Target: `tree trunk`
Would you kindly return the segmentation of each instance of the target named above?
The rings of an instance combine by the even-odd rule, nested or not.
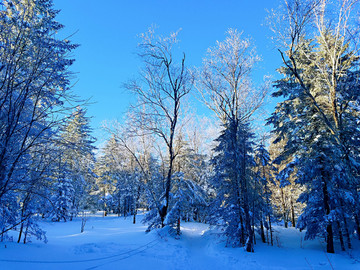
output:
[[[326,238],[327,244],[327,252],[330,253],[334,253],[333,233],[332,223],[329,223],[326,228],[327,234]],[[323,190],[324,202],[325,214],[327,215],[331,214],[330,213],[329,197],[328,193],[326,181],[324,181],[323,184]]]
[[[341,246],[341,250],[344,251],[345,251],[345,247],[343,239],[343,235],[342,234],[340,222],[337,222],[338,228],[338,233]]]
[[[173,146],[174,141],[175,129],[177,121],[177,102],[178,102],[175,98],[174,113],[174,118],[171,122],[170,133],[168,148],[169,154],[169,166],[166,180],[165,193],[165,205],[161,210],[159,214],[160,214],[161,220],[161,226],[164,227],[164,221],[168,211],[170,196],[171,185],[171,181],[173,169],[173,165],[175,158],[175,156]]]
[[[29,224],[29,220],[26,225],[26,230],[25,228],[23,243],[26,244],[27,240],[28,230]]]
[[[246,243],[246,251],[249,252],[254,252],[253,243],[253,232],[251,224],[250,212],[248,204],[248,200],[245,200],[244,204],[245,220],[245,224],[248,236]],[[247,196],[244,198],[247,199]],[[245,191],[246,193],[246,190]]]
[[[180,216],[177,221],[177,234],[179,237],[180,233]]]
[[[245,236],[244,229],[245,231],[244,225],[243,218],[241,214],[240,216],[240,227],[241,229],[240,242],[242,245],[245,245]]]
[[[248,238],[246,244],[246,251],[249,252],[254,252],[253,243],[253,231],[251,227],[251,225],[249,226],[247,226],[248,234],[249,232]]]
[[[103,208],[104,206],[104,212],[103,216],[106,217],[107,215],[107,210],[106,212],[107,207],[106,200],[106,191],[104,187],[103,193],[104,203]]]
[[[125,197],[124,199],[123,212],[124,217],[126,217],[126,215],[127,201]]]
[[[336,253],[334,252],[333,235],[332,224],[328,224],[327,227],[327,252],[330,253]]]
[[[296,228],[294,227],[296,227],[295,216],[295,212],[293,202],[292,196],[290,200],[291,211],[291,215],[292,227]]]
[[[283,188],[280,188],[281,193],[281,197],[283,212],[283,219],[285,228],[288,228],[288,224],[286,212],[285,196],[284,193]]]
[[[20,226],[19,234],[18,238],[17,243],[20,243],[22,235],[24,225],[23,222],[22,222]]]
[[[137,190],[137,194],[134,204],[134,211],[133,224],[137,223],[136,222],[136,218],[138,205],[138,202],[140,198],[141,192],[141,190],[140,183]]]
[[[29,199],[29,194],[27,194],[23,202],[23,205],[22,206],[20,219],[21,221],[24,217],[24,214],[26,209],[27,203]],[[17,243],[20,243],[23,231],[24,223],[25,222],[21,222],[20,228],[19,235]]]
[[[248,197],[247,180],[246,167],[247,169],[246,158],[246,153],[247,151],[245,141],[243,141],[242,150],[243,150],[242,157],[242,168],[242,172],[241,179],[242,181],[241,185],[243,200],[243,206],[245,214],[245,225],[247,232],[246,251],[249,252],[254,252],[253,243],[253,232],[251,224],[250,210]],[[238,126],[237,124],[236,127]]]
[[[347,242],[348,248],[351,249],[352,249],[351,239],[349,231],[346,220],[345,216],[344,219],[344,223],[345,235]]]
[[[261,220],[260,225],[261,238],[263,243],[266,243],[265,235],[264,231],[263,220]]]
[[[272,216],[268,215],[268,219],[270,234],[270,241],[272,247],[273,245],[273,234],[271,221],[271,217]]]
[[[134,210],[133,220],[133,224],[136,224],[136,221],[137,209]]]
[[[355,215],[356,229],[358,240],[360,240],[360,223],[359,216],[357,215]]]
[[[161,226],[164,227],[165,225],[164,223],[167,212],[167,207],[163,205],[161,209],[160,208],[159,213],[161,220]]]
[[[255,216],[253,213],[252,220],[252,225],[253,237],[253,241],[254,245],[256,245],[256,241],[255,228]],[[253,208],[252,212],[255,213],[255,205],[253,202]]]
[[[121,198],[119,198],[118,201],[118,210],[117,208],[118,213],[118,217],[120,217],[121,213]]]

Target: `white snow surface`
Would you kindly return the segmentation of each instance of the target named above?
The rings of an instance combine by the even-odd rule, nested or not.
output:
[[[166,270],[179,269],[183,270],[190,269],[219,269],[223,270],[228,269],[289,269],[293,270],[308,269],[322,269],[351,270],[360,269],[360,241],[354,241],[354,249],[349,252],[341,252],[338,245],[336,254],[328,254],[324,252],[325,244],[321,240],[303,241],[304,233],[292,228],[275,227],[275,234],[274,247],[261,243],[258,238],[254,253],[248,253],[241,248],[225,247],[225,242],[220,239],[214,230],[210,230],[208,225],[194,222],[182,223],[182,234],[179,240],[168,235],[165,229],[145,233],[146,226],[141,223],[141,214],[138,218],[138,224],[132,224],[132,217],[127,218],[114,216],[102,217],[100,213],[89,217],[84,232],[80,233],[81,222],[80,218],[70,222],[41,222],[42,229],[47,230],[48,244],[35,240],[31,243],[21,244],[13,242],[0,242],[0,270],[27,269],[64,269],[68,270],[73,269],[122,269],[147,269]],[[14,240],[17,235],[14,231]]]

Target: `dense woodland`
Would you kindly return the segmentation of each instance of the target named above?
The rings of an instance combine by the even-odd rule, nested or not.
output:
[[[141,35],[137,52],[143,64],[137,78],[124,82],[123,87],[137,96],[137,102],[131,105],[125,121],[105,124],[109,139],[97,152],[85,104],[72,92],[71,81],[74,77],[70,67],[74,60],[71,56],[77,45],[66,39],[60,39],[57,34],[64,26],[55,20],[58,13],[51,0],[3,0],[0,6],[0,241],[16,241],[26,243],[33,237],[46,240],[46,234],[37,223],[44,218],[56,222],[69,222],[80,215],[86,223],[86,215],[94,211],[132,217],[137,223],[137,211],[144,208],[147,212],[145,219],[149,231],[168,226],[174,235],[181,235],[181,222],[194,221],[207,223],[222,230],[228,247],[243,247],[249,252],[256,250],[255,240],[274,244],[272,225],[293,226],[306,231],[306,239],[326,238],[327,252],[334,253],[334,241],[340,242],[342,250],[351,249],[353,238],[360,238],[360,119],[359,9],[358,0],[283,0],[277,10],[270,11],[268,21],[283,64],[278,69],[282,79],[274,81],[266,79],[261,85],[252,81],[252,70],[261,62],[250,39],[236,29],[228,29],[225,40],[216,42],[207,52],[202,65],[195,69],[187,66],[185,54],[178,50],[178,33],[160,37],[153,28]],[[269,95],[280,101],[265,123],[272,132],[268,133],[254,129]],[[189,96],[196,96],[212,111],[214,117],[204,121],[189,112]],[[9,231],[19,232],[17,239],[10,238]]]

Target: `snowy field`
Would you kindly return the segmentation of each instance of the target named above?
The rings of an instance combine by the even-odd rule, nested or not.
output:
[[[48,243],[36,241],[24,245],[11,242],[0,243],[0,270],[23,269],[117,269],[154,269],[159,270],[183,269],[278,269],[346,269],[351,270],[360,269],[360,259],[359,242],[354,243],[355,247],[352,252],[339,253],[339,247],[336,246],[338,254],[328,254],[324,253],[325,244],[318,240],[310,241],[303,241],[304,232],[300,232],[292,228],[285,229],[281,227],[276,227],[275,243],[273,247],[257,242],[254,253],[248,253],[240,248],[224,248],[225,244],[204,224],[194,223],[182,223],[182,235],[179,240],[166,236],[165,232],[158,232],[145,233],[146,226],[139,223],[134,225],[131,218],[126,219],[122,217],[97,215],[89,218],[86,224],[85,231],[80,233],[81,222],[80,218],[72,222],[60,223],[43,222],[42,227],[47,231]]]

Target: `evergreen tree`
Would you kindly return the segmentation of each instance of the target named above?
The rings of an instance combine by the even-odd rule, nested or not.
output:
[[[174,186],[171,194],[173,198],[174,205],[172,205],[171,210],[168,214],[164,223],[176,229],[177,236],[181,235],[180,234],[180,226],[181,220],[187,220],[189,214],[193,214],[195,209],[208,205],[204,198],[204,193],[200,186],[193,181],[185,178],[183,173],[178,173],[174,175]]]
[[[199,200],[192,200],[193,202],[186,212],[183,213],[183,219],[189,221],[191,220],[202,221],[206,220],[207,216],[207,211],[208,193],[210,185],[208,175],[210,168],[207,160],[207,156],[203,154],[199,153],[199,146],[193,143],[191,148],[190,145],[191,145],[190,140],[195,138],[187,137],[187,141],[183,141],[182,143],[178,143],[178,145],[183,145],[183,148],[179,152],[174,168],[178,175],[183,175],[179,178],[178,176],[174,179],[182,179],[185,181],[190,181],[189,184],[196,187],[197,193],[199,197]],[[183,181],[179,181],[175,180],[177,182],[174,190],[177,190],[178,184]]]
[[[254,160],[252,156],[253,148],[253,137],[249,127],[249,120],[262,105],[268,91],[268,86],[256,87],[252,84],[251,75],[253,67],[260,59],[256,54],[250,39],[244,37],[235,29],[228,29],[225,40],[217,43],[215,47],[209,49],[197,81],[197,87],[205,103],[217,116],[224,126],[223,134],[218,138],[219,146],[214,150],[218,153],[213,160],[215,172],[214,185],[216,192],[215,204],[216,208],[211,218],[215,224],[218,217],[226,226],[225,233],[233,246],[246,246],[246,251],[253,252],[254,220],[251,212],[257,195],[254,189]]]
[[[93,144],[95,141],[91,134],[91,129],[89,124],[89,120],[86,116],[86,110],[78,106],[77,108],[66,123],[64,130],[61,136],[63,143],[62,153],[60,155],[60,159],[62,160],[64,168],[62,169],[68,172],[67,178],[71,179],[71,185],[74,190],[72,200],[73,216],[76,216],[80,210],[86,209],[90,209],[95,206],[88,203],[92,201],[90,193],[95,187],[95,180],[97,176],[94,173],[95,160],[94,153],[95,148]]]
[[[283,13],[274,16],[289,23],[281,27],[282,31],[277,33],[285,46],[285,51],[280,51],[285,66],[279,70],[286,77],[276,82],[277,91],[273,95],[286,99],[279,104],[269,122],[275,125],[276,142],[287,139],[286,145],[277,163],[287,159],[291,159],[285,171],[292,171],[291,166],[296,167],[298,182],[307,189],[300,197],[299,201],[307,203],[304,212],[300,217],[297,226],[302,229],[307,228],[306,238],[325,237],[327,242],[327,252],[334,253],[334,235],[338,235],[339,240],[343,243],[343,234],[347,238],[348,246],[351,246],[350,235],[359,208],[355,202],[359,185],[359,164],[358,160],[359,138],[358,118],[359,114],[358,84],[359,72],[359,57],[357,49],[359,43],[357,17],[359,5],[357,1],[349,0],[325,1],[307,1],[291,0],[284,3]]]
[[[49,155],[50,145],[58,126],[60,113],[66,109],[63,103],[72,98],[69,94],[69,78],[71,74],[67,68],[74,62],[69,57],[69,53],[76,47],[67,40],[59,40],[56,35],[64,26],[54,20],[59,11],[54,10],[51,0],[38,1],[32,0],[27,1],[5,0],[1,2],[0,21],[0,144],[0,212],[6,214],[1,218],[0,231],[3,237],[5,232],[24,222],[31,217],[32,210],[25,216],[21,214],[23,208],[21,204],[31,191],[31,198],[35,198],[39,201],[39,196],[33,196],[37,191],[42,178],[47,181],[49,173],[38,175],[34,178],[29,176],[35,171],[44,171],[43,168],[49,167],[48,163],[51,159],[43,159],[39,167],[35,165],[34,157]]]
[[[221,135],[217,140],[219,144],[215,149],[216,154],[212,161],[215,172],[212,182],[214,188],[216,192],[216,197],[212,205],[212,213],[210,219],[211,224],[224,227],[225,234],[228,238],[228,243],[233,246],[246,246],[246,251],[253,251],[253,243],[254,231],[252,225],[251,208],[254,197],[252,197],[254,186],[254,174],[253,170],[255,163],[252,156],[253,152],[253,135],[250,131],[248,123],[242,123],[237,120],[230,119],[226,125]]]
[[[98,177],[96,180],[96,184],[98,188],[97,195],[100,202],[99,208],[103,210],[105,216],[108,210],[112,210],[115,214],[116,213],[120,215],[120,197],[117,197],[115,193],[116,193],[117,183],[121,183],[122,173],[123,169],[124,171],[126,157],[121,153],[119,145],[114,136],[110,136],[112,137],[107,141],[105,145],[101,150],[101,155],[97,159],[95,166],[95,170]],[[112,201],[110,202],[106,200],[107,196]]]
[[[334,226],[344,225],[339,232],[339,237],[342,238],[342,231],[348,232],[350,223],[354,216],[353,209],[357,208],[354,197],[355,191],[352,187],[358,185],[358,179],[354,173],[358,166],[354,161],[359,158],[353,149],[358,149],[359,132],[355,115],[358,115],[357,95],[353,91],[358,88],[356,80],[358,76],[358,60],[348,48],[348,46],[339,47],[335,38],[330,33],[324,39],[312,40],[303,40],[298,51],[292,57],[296,64],[297,71],[295,75],[291,62],[279,71],[287,77],[276,82],[277,92],[273,95],[285,97],[285,101],[279,103],[269,122],[274,124],[278,138],[276,142],[286,137],[288,140],[283,152],[278,159],[278,163],[290,157],[294,158],[282,172],[286,175],[295,166],[297,170],[297,182],[305,186],[307,190],[300,196],[299,201],[307,204],[297,226],[301,229],[307,228],[306,238],[311,239],[317,236],[324,236],[327,241],[327,251],[334,253]],[[332,65],[329,53],[329,48],[335,49],[339,56],[337,61],[338,73],[334,78],[337,84],[334,89],[326,83],[326,76],[332,76],[321,69],[322,65]],[[334,93],[335,97],[334,102],[328,103]]]
[[[99,176],[96,183],[101,191],[101,204],[105,211],[113,211],[119,215],[122,214],[126,216],[133,213],[133,222],[136,222],[137,209],[141,206],[145,200],[144,187],[144,172],[139,169],[139,164],[136,163],[133,156],[129,155],[129,152],[121,146],[113,135],[108,141],[102,151],[102,156],[98,159],[97,166],[97,172]],[[146,161],[142,160],[145,166]]]
[[[272,198],[272,188],[274,185],[274,181],[272,176],[273,170],[272,163],[270,159],[270,153],[266,150],[263,140],[258,146],[255,152],[255,159],[256,165],[255,172],[256,176],[255,187],[255,198],[253,206],[253,213],[254,217],[260,225],[260,233],[262,240],[262,242],[266,243],[265,237],[265,233],[264,228],[268,229],[267,230],[267,236],[270,232],[270,240],[268,236],[268,243],[272,243],[270,244],[273,245],[273,232],[272,228],[273,212],[273,208],[271,200]]]
[[[68,178],[66,171],[61,171],[63,172],[59,172],[59,176],[56,183],[55,194],[53,201],[54,201],[54,220],[59,221],[63,220],[66,221],[70,219],[74,215],[74,211],[72,201],[74,196],[74,190],[71,179]]]
[[[301,213],[303,209],[303,204],[297,201],[301,193],[305,192],[305,187],[296,182],[297,176],[297,169],[292,161],[291,156],[287,159],[281,160],[278,165],[274,162],[272,163],[274,167],[273,173],[276,184],[272,188],[272,200],[274,207],[275,213],[278,218],[283,220],[284,225],[287,229],[289,221],[291,221],[292,227],[295,227],[297,220]],[[272,160],[276,160],[276,159],[282,152],[286,143],[286,139],[284,139],[275,144],[273,142],[270,144],[269,151],[270,151]]]

